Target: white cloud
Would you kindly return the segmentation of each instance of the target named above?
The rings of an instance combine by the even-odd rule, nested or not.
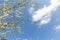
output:
[[[34,7],[33,6],[28,10],[30,14],[32,14],[34,10]]]
[[[51,0],[50,2],[51,4],[47,7],[41,8],[43,9],[39,9],[33,13],[35,14],[33,15],[32,16],[32,21],[36,22],[42,19],[43,16],[49,14],[51,15],[51,12],[56,10],[60,4],[59,1],[60,0]],[[50,19],[49,17],[46,21],[46,19],[42,20],[42,23],[48,23]]]
[[[55,25],[54,31],[55,30],[56,32],[60,31],[60,25]]]
[[[47,15],[42,18],[40,23],[39,24],[39,25],[48,24],[46,23],[50,22],[51,18],[51,14],[49,14]]]
[[[24,40],[28,40],[27,37],[26,39],[22,39]]]

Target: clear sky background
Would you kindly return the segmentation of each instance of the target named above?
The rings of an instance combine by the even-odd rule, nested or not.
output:
[[[20,23],[22,27],[23,30],[22,31],[24,32],[18,35],[17,35],[16,31],[14,35],[17,37],[18,37],[22,40],[60,40],[60,0],[35,0],[33,1],[37,3],[36,5],[35,3],[31,5],[27,4],[26,8],[22,9],[23,13],[22,17],[23,15],[24,17],[23,21],[24,20],[26,20],[26,19],[29,20],[30,19],[34,22],[36,23],[27,22],[27,21],[25,23],[25,24]],[[13,40],[13,37],[9,35],[7,38],[10,40]],[[1,4],[1,0],[0,2]]]

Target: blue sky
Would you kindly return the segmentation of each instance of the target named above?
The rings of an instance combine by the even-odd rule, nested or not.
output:
[[[26,3],[26,7],[22,9],[22,13],[24,14],[20,15],[24,17],[24,18],[20,20],[24,20],[22,21],[27,20],[31,19],[32,21],[33,22],[27,21],[25,21],[24,25],[22,22],[20,22],[16,25],[22,26],[22,29],[23,33],[19,34],[15,31],[14,34],[14,36],[12,36],[9,34],[8,33],[6,37],[10,40],[13,40],[15,35],[15,38],[19,37],[21,40],[60,40],[60,13],[59,15],[60,11],[60,0],[36,0],[38,1],[34,0],[32,1],[36,3],[31,4],[33,5],[27,4]],[[10,20],[9,17],[10,16],[8,16],[5,21],[9,21]],[[16,13],[14,12],[12,12],[12,14],[9,15],[13,15]],[[14,19],[19,20],[21,19],[16,17],[16,18]],[[3,1],[0,1],[0,5],[1,3]],[[9,1],[10,0],[8,0],[8,1]]]

